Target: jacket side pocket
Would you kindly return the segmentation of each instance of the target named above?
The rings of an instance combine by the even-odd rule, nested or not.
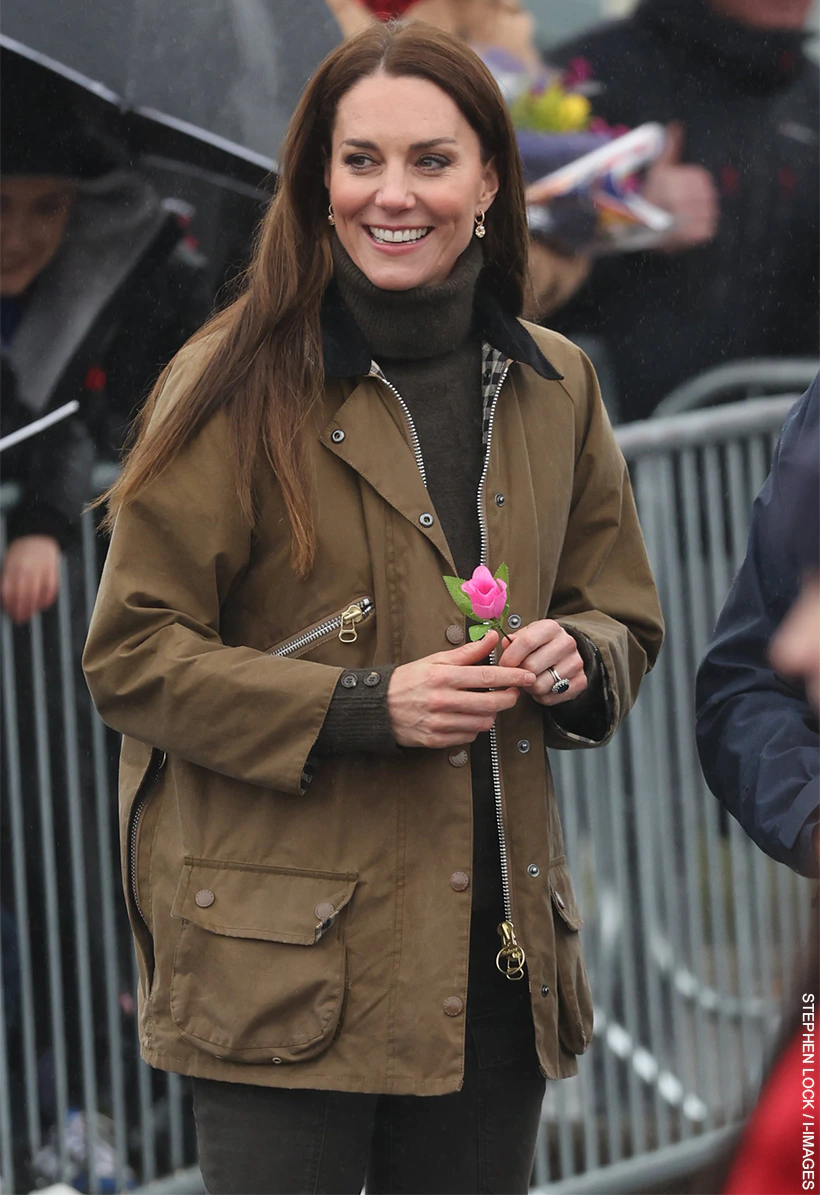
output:
[[[565,860],[559,860],[550,865],[549,884],[554,923],[559,1005],[558,1032],[564,1047],[575,1055],[583,1054],[590,1044],[593,1030],[593,1016],[592,999],[582,953],[579,931],[583,923],[578,910],[569,870]]]
[[[327,1048],[339,1028],[346,984],[345,911],[358,880],[355,874],[279,868],[230,861],[186,859],[171,914],[182,921],[171,978],[171,1013],[176,1030],[185,1041],[218,1058],[248,1064],[292,1063],[312,1058]]]

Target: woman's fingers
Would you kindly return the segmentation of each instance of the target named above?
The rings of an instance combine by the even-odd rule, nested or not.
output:
[[[500,667],[482,663],[497,644],[498,634],[492,631],[483,640],[399,666],[392,674],[387,694],[387,704],[396,741],[403,746],[444,747],[473,741],[477,734],[490,729],[498,713],[514,705],[522,688],[532,688],[536,679],[535,674],[525,669]]]
[[[579,653],[575,639],[554,620],[538,620],[515,633],[509,645],[502,654],[500,664],[515,666],[535,673],[536,680],[529,690],[534,699],[545,705],[555,705],[574,700],[587,688],[587,679],[582,658]],[[570,682],[569,688],[559,693],[552,692],[557,680],[550,669],[554,670],[558,677]]]
[[[508,643],[499,660],[499,667],[522,667],[524,660],[538,649],[551,646],[556,660],[560,659],[568,651],[576,646],[573,637],[554,620],[542,619],[529,624],[508,637]]]

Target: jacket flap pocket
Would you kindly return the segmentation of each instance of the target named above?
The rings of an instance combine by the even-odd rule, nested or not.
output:
[[[569,869],[564,861],[550,865],[549,878],[550,894],[554,910],[567,926],[574,931],[580,930],[583,924],[577,905]]]
[[[226,936],[313,946],[350,900],[357,880],[357,874],[281,868],[229,861],[187,859],[170,915],[195,923],[207,931]]]

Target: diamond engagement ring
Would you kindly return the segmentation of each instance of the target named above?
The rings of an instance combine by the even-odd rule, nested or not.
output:
[[[570,688],[570,681],[560,676],[554,668],[550,667],[547,669],[551,674],[555,682],[552,687],[551,692],[557,694],[565,693]]]

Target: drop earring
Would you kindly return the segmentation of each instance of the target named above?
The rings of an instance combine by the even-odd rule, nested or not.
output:
[[[331,202],[328,206],[328,210],[327,221],[331,226],[335,226],[336,222],[332,204]]]
[[[482,239],[486,234],[486,229],[484,223],[484,213],[480,208],[478,213],[475,217],[475,226],[474,233],[477,238]]]

